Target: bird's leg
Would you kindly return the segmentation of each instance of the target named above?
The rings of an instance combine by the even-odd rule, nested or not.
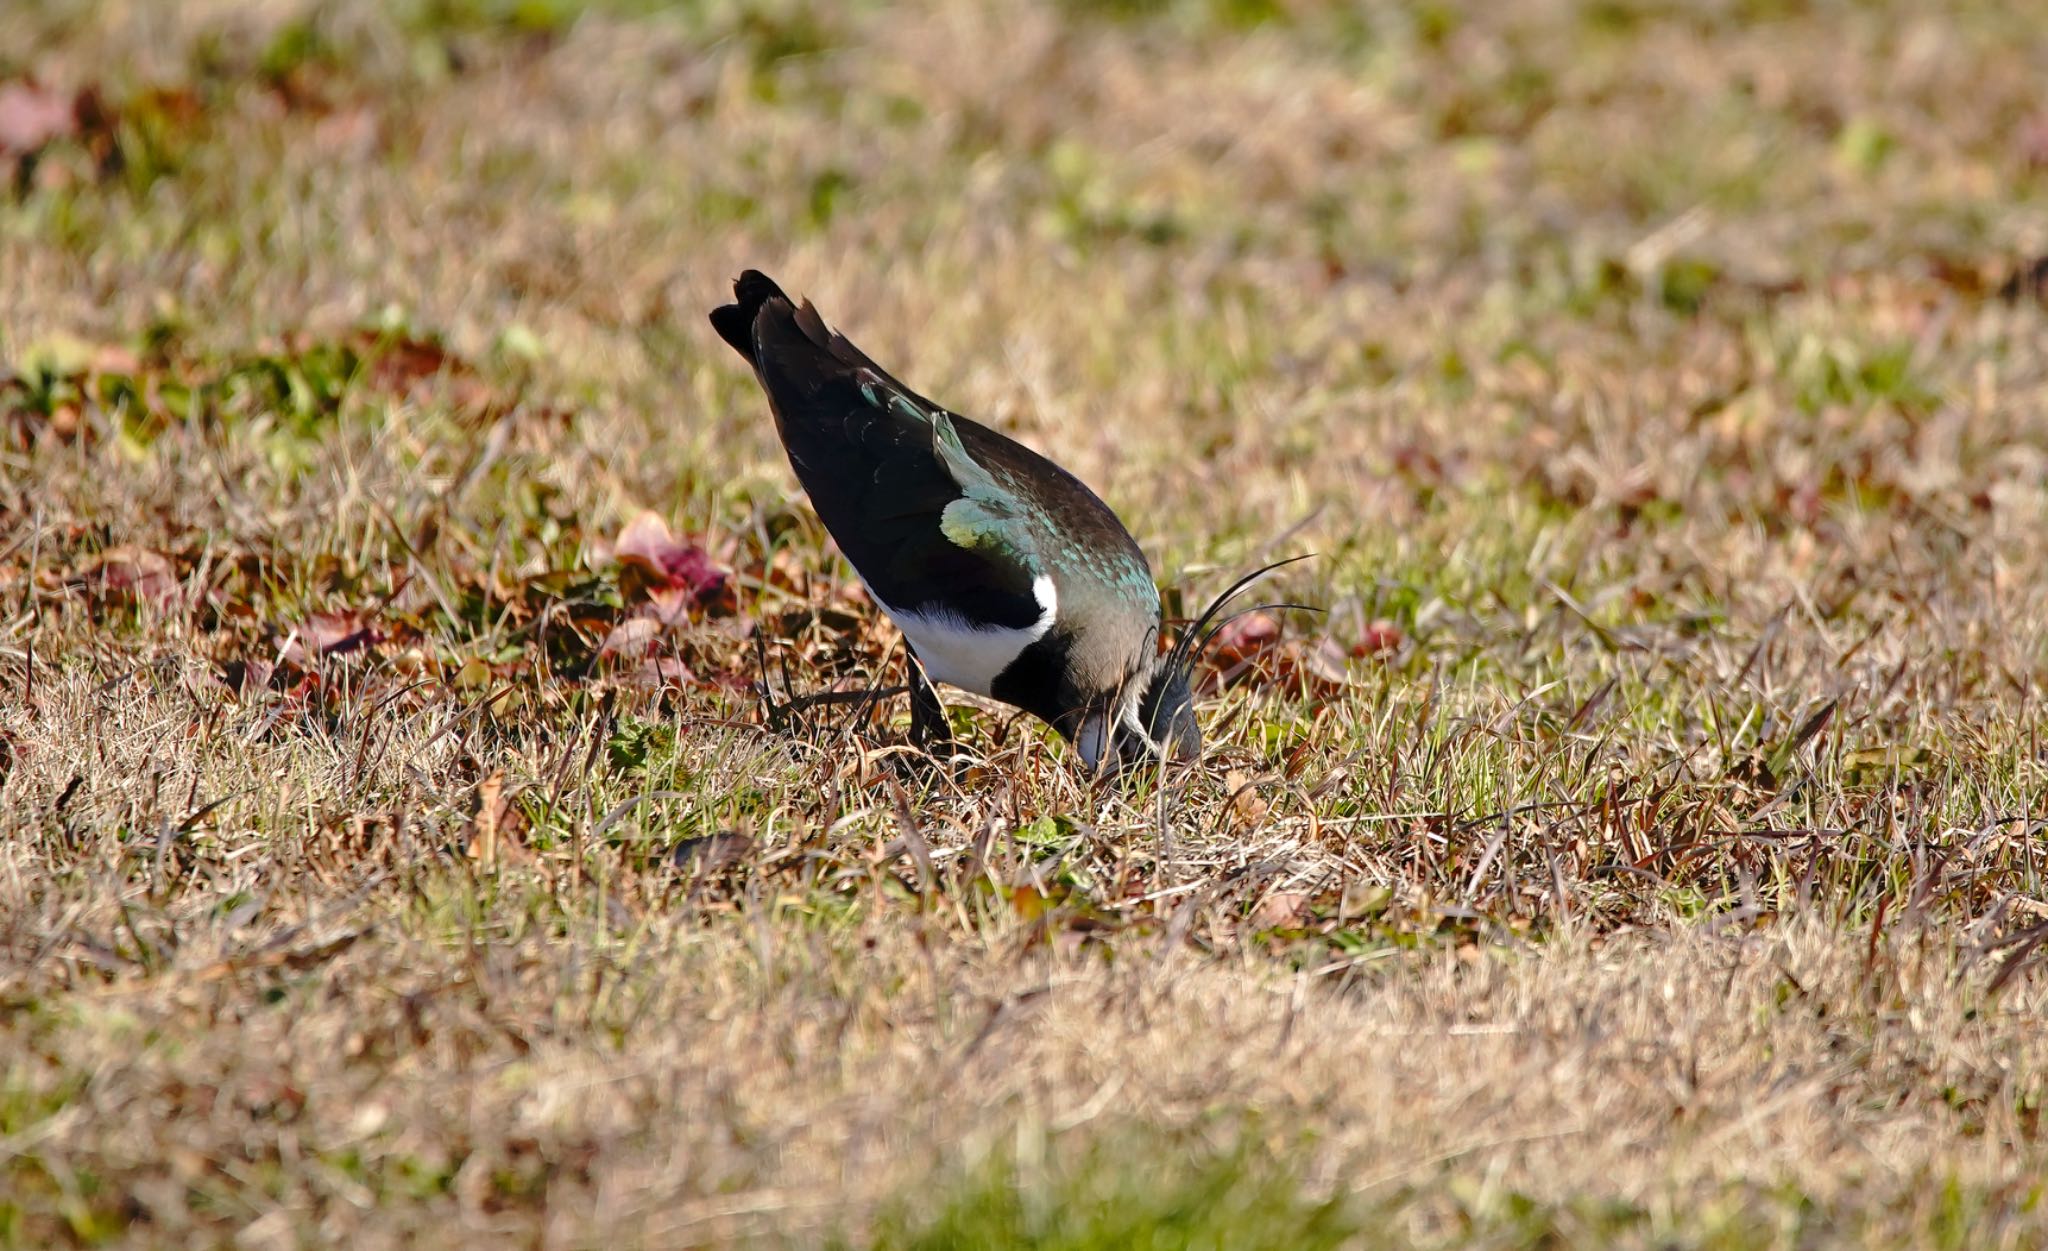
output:
[[[753,632],[753,640],[760,676],[757,692],[763,706],[765,720],[770,730],[779,733],[788,727],[790,706],[787,702],[777,704],[770,680],[769,661],[763,630],[757,625]]]
[[[953,735],[943,707],[933,686],[913,650],[906,658],[909,677],[909,693],[912,718],[910,735],[913,744],[922,748],[935,757],[944,758],[952,756]]]

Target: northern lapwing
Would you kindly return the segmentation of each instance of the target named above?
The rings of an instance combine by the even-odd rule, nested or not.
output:
[[[714,329],[755,369],[790,462],[819,516],[874,600],[900,628],[915,659],[910,668],[913,740],[932,748],[952,738],[932,680],[996,699],[1040,717],[1073,745],[1090,771],[1156,759],[1193,760],[1202,747],[1188,683],[1191,631],[1172,653],[1160,653],[1160,598],[1143,551],[1110,508],[1074,475],[1037,453],[910,390],[825,323],[810,301],[794,302],[767,276],[750,269],[735,282],[736,301],[710,313]]]

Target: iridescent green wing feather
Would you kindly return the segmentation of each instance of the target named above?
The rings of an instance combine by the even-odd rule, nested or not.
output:
[[[927,425],[931,431],[934,455],[962,493],[940,513],[940,530],[946,539],[960,548],[1003,554],[1030,566],[1036,565],[1037,535],[1027,504],[1006,488],[967,452],[948,412],[939,408],[922,406],[906,395],[866,379],[860,388],[869,401]]]

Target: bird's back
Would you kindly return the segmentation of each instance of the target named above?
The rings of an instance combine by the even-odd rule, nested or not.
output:
[[[735,284],[736,302],[713,311],[713,327],[753,366],[771,404],[785,452],[823,522],[874,591],[890,604],[915,609],[933,595],[964,596],[963,605],[991,623],[1021,627],[1037,614],[1029,588],[1036,573],[1052,577],[1064,602],[1079,610],[1090,600],[1109,600],[1117,621],[1137,616],[1156,627],[1157,596],[1143,552],[1110,508],[1076,477],[1042,455],[972,420],[947,412],[900,382],[825,323],[808,300],[797,305],[759,271],[749,271]],[[933,413],[944,415],[968,457],[1023,506],[1018,510],[1036,547],[1027,561],[1001,561],[944,539],[941,518],[964,491],[935,448]],[[1099,612],[1073,620],[1109,619]]]

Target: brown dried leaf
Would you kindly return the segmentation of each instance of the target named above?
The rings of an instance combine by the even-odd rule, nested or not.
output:
[[[629,685],[650,689],[665,687],[698,685],[700,680],[695,672],[681,660],[672,656],[649,657],[618,675],[622,681]]]
[[[1232,769],[1226,773],[1225,784],[1230,797],[1231,814],[1240,827],[1247,830],[1255,827],[1268,811],[1268,805],[1258,792],[1255,780],[1242,770]]]
[[[661,622],[650,616],[633,616],[620,621],[610,629],[599,648],[600,654],[636,658],[647,656],[660,632]]]
[[[1266,895],[1254,909],[1248,921],[1255,930],[1291,929],[1300,928],[1313,920],[1312,907],[1315,898],[1307,892],[1293,891],[1275,891]]]
[[[377,645],[385,640],[386,634],[362,612],[352,610],[338,613],[315,613],[295,631],[296,639],[282,651],[282,659],[304,667],[317,657],[344,655]]]
[[[246,701],[268,688],[275,672],[275,665],[269,660],[259,657],[229,659],[221,668],[220,681],[236,694],[238,698]]]
[[[464,853],[467,857],[482,864],[494,866],[501,862],[531,861],[532,857],[523,840],[527,824],[525,816],[514,804],[518,789],[506,790],[504,771],[500,769],[492,772],[478,785],[476,810],[463,830]]]
[[[709,878],[741,863],[750,856],[756,845],[755,840],[746,834],[729,831],[723,831],[711,835],[687,839],[677,844],[670,854],[671,861],[677,868],[690,871],[700,878]]]
[[[83,571],[83,581],[90,594],[102,599],[114,599],[161,605],[174,599],[179,588],[174,566],[164,554],[130,545],[119,545],[105,551]]]
[[[469,377],[473,372],[472,366],[436,340],[412,336],[391,337],[366,335],[360,349],[367,362],[370,383],[377,391],[393,394],[408,394],[421,383],[440,377]]]

